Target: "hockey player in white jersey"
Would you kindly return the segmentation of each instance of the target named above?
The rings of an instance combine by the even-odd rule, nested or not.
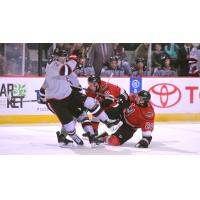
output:
[[[83,144],[82,140],[77,136],[75,128],[74,112],[78,111],[78,109],[87,109],[96,117],[102,122],[107,125],[107,127],[112,129],[113,131],[119,128],[122,124],[119,120],[115,121],[108,118],[107,114],[102,110],[99,103],[94,98],[88,97],[78,91],[72,89],[74,84],[74,86],[80,85],[75,73],[72,72],[76,69],[77,62],[74,60],[70,60],[66,62],[67,53],[65,50],[55,49],[53,59],[48,63],[46,67],[46,71],[45,80],[41,90],[45,90],[45,97],[48,103],[53,110],[57,116],[63,127],[66,133],[78,144]],[[93,130],[89,130],[89,139],[90,143],[95,143],[95,135]]]

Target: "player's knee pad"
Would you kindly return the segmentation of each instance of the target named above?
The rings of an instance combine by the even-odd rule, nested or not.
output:
[[[117,146],[120,145],[120,141],[118,137],[115,135],[110,135],[112,136],[108,137],[107,143],[111,145]]]
[[[92,126],[91,122],[87,116],[86,118],[84,118],[81,122],[82,127],[85,128],[87,126]]]
[[[93,98],[89,97],[88,96],[84,104],[84,107],[88,108],[88,109],[91,113],[92,115],[96,117],[97,116],[103,111],[101,108],[100,104]]]
[[[90,132],[88,133],[94,134],[94,130],[92,126],[91,122],[88,117],[86,113],[84,112],[85,113],[81,114],[77,120],[77,121],[81,123],[82,127],[85,132]]]
[[[67,134],[71,135],[75,134],[76,130],[75,132],[75,121],[72,121],[67,124],[63,125],[64,128],[67,133]]]
[[[91,122],[88,117],[86,112],[83,112],[77,119],[77,121],[81,123],[83,127],[89,125],[91,125]]]

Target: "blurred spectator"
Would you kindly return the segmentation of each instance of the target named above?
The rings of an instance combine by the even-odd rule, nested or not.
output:
[[[130,64],[127,60],[123,59],[124,60],[119,60],[119,63],[118,61],[120,68],[122,68],[124,70],[124,74],[128,76],[132,75],[131,74],[131,68]]]
[[[67,50],[69,53],[71,48],[72,48],[72,44],[70,43],[56,43],[56,48]],[[53,53],[54,49],[54,45],[52,44],[48,50],[48,58],[50,58]]]
[[[197,58],[197,53],[196,48],[193,48],[193,45],[190,43],[185,43],[183,47],[180,48],[178,57],[179,59],[179,73],[178,71],[179,76],[189,76],[190,66],[191,64],[192,68],[197,61],[196,56]]]
[[[164,77],[168,76],[171,77],[178,76],[176,71],[174,67],[171,66],[171,62],[170,58],[167,54],[163,54],[161,57],[162,66],[157,68],[154,72],[153,76],[159,76]]]
[[[0,75],[4,75],[5,73],[5,68],[6,62],[5,64],[5,59],[0,53]]]
[[[74,52],[78,51],[76,50],[81,50],[81,49],[83,45],[83,43],[74,43],[70,49],[70,54],[74,54]]]
[[[175,67],[176,69],[178,66],[178,53],[180,48],[177,44],[173,43],[167,43],[164,47],[164,51],[171,59],[171,66]]]
[[[89,43],[75,43],[71,49],[70,54],[71,54],[70,57],[72,56],[76,56],[77,58],[78,66],[75,72],[78,76],[89,76],[95,74],[93,66],[90,65],[89,66],[87,57],[90,45]]]
[[[76,76],[87,76],[94,75],[95,74],[94,69],[92,66],[83,66],[79,68],[74,72],[78,75]]]
[[[121,66],[120,67],[118,63],[119,59],[117,56],[114,56],[110,58],[110,61],[109,66],[104,66],[102,70],[101,71],[101,76],[110,76],[113,72],[113,76],[124,76],[124,70]]]
[[[143,58],[145,61],[145,65],[147,63],[148,55],[148,53],[149,43],[143,43],[141,44],[136,48],[135,53],[135,60],[137,60],[139,58]]]
[[[136,61],[136,63],[134,67],[132,67],[132,71],[131,75],[132,77],[136,77],[140,76],[138,77],[149,76],[150,74],[150,73],[146,65],[145,64],[145,59],[143,58],[137,58]]]
[[[131,68],[126,55],[124,48],[118,43],[114,43],[113,46],[113,48],[115,56],[119,57],[119,61],[118,62],[119,66],[122,66],[120,67],[124,69],[125,76],[126,75],[130,75],[131,73]]]
[[[154,71],[154,69],[162,66],[161,57],[163,53],[161,44],[159,43],[158,43],[154,45],[154,52],[152,54],[152,74]]]
[[[113,47],[114,55],[120,57],[121,59],[126,58],[126,56],[125,49],[118,43],[113,43]]]
[[[71,55],[76,55],[78,58],[80,64],[84,66],[89,65],[88,60],[88,52],[91,45],[92,44],[86,43],[75,43],[71,49],[70,54]]]
[[[87,52],[89,49],[88,50],[89,44],[87,43],[83,44],[85,43],[74,43],[70,51],[70,54],[75,54],[81,58],[87,58]]]
[[[10,43],[5,45],[5,54],[7,66],[6,73],[9,74],[16,75],[20,75],[24,72],[22,72],[22,68],[23,48],[23,43]],[[25,71],[28,71],[29,65],[30,63],[29,54],[26,44],[25,47]]]
[[[113,48],[111,43],[93,43],[89,50],[88,55],[89,60],[89,64],[94,67],[95,72],[96,73],[94,74],[99,76],[101,73],[102,67],[107,65],[107,64],[109,61],[110,57],[114,56],[114,53]]]

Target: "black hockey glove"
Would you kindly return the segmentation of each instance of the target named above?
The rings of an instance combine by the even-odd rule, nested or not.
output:
[[[45,92],[44,88],[40,88],[39,94],[39,98],[38,103],[41,104],[46,104]]]
[[[152,139],[152,136],[146,137],[144,136],[136,145],[137,148],[148,148],[149,145]]]
[[[117,102],[120,106],[124,105],[127,101],[128,97],[126,96],[124,95],[126,94],[122,94],[117,97]]]
[[[109,97],[108,95],[105,99],[100,102],[101,107],[103,108],[107,107],[113,103],[114,102],[114,98],[111,94]]]

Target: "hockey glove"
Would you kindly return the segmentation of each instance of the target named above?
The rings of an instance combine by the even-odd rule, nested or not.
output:
[[[108,96],[103,100],[100,102],[100,104],[102,108],[108,107],[110,105],[114,102],[114,97],[111,95]]]
[[[122,94],[118,96],[117,99],[117,103],[121,106],[125,104],[128,98],[129,97],[127,97],[123,94]]]
[[[46,104],[45,92],[44,88],[41,87],[39,93],[39,98],[38,103],[41,104]]]
[[[144,136],[136,145],[137,148],[148,148],[149,145],[152,139],[152,136],[146,137]]]

